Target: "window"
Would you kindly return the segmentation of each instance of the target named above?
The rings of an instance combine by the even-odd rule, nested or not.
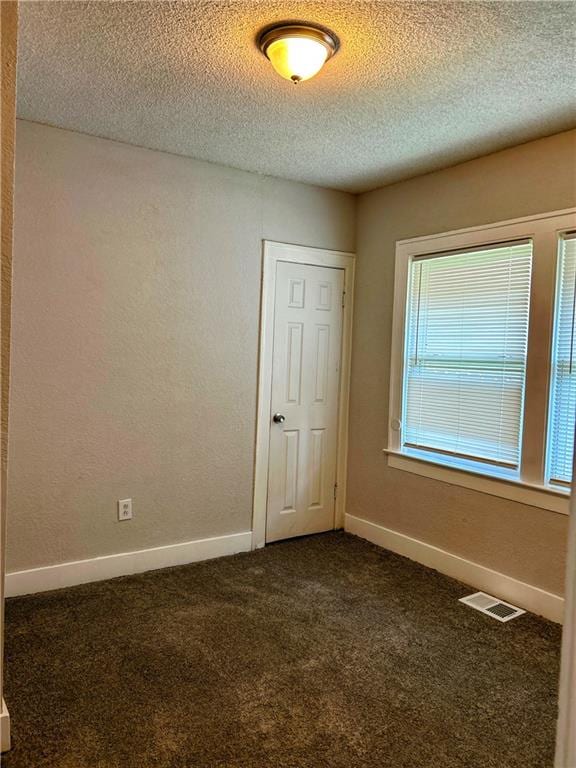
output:
[[[405,375],[403,447],[492,465],[516,471],[519,465],[526,366],[532,247],[531,242],[520,242],[456,254],[416,257],[410,264]]]
[[[576,232],[560,239],[553,350],[552,357],[550,414],[549,421],[547,475],[551,484],[569,485],[572,477],[572,464],[574,448],[574,424],[576,416],[576,332],[575,324],[576,304]]]
[[[388,462],[391,466],[567,513],[566,492],[570,483],[576,407],[576,232],[576,211],[567,211],[440,235],[397,242],[389,431]]]

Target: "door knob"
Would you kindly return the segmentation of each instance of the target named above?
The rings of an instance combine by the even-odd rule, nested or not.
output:
[[[281,424],[285,422],[285,417],[283,414],[277,413],[273,415],[273,419],[274,423]]]

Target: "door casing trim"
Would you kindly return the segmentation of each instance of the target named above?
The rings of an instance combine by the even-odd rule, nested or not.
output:
[[[344,527],[346,492],[348,442],[348,421],[351,359],[355,254],[264,240],[263,249],[259,343],[258,384],[252,532],[252,550],[265,546],[268,485],[268,479],[273,342],[276,277],[276,266],[279,261],[342,269],[344,273],[345,304],[343,313],[338,420],[338,434],[336,476],[337,489],[334,522],[335,529]]]

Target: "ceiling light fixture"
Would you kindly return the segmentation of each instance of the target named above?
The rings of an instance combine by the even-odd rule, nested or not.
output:
[[[269,60],[278,74],[296,84],[312,77],[319,72],[325,62],[335,54],[339,47],[339,41],[335,34],[326,29],[308,24],[300,24],[282,23],[263,29],[258,38],[258,44],[260,49]]]

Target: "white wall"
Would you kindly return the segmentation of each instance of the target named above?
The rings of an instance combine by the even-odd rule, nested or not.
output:
[[[262,238],[333,249],[354,250],[355,198],[347,194],[279,180],[21,121],[17,125],[13,354],[8,512],[8,572],[248,530],[251,526],[261,255]],[[116,499],[134,499],[134,520],[116,522]]]

